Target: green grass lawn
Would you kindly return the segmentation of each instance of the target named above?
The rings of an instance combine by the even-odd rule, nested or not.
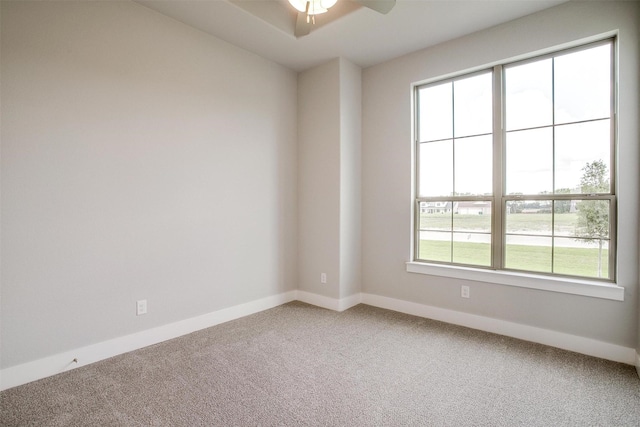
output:
[[[511,269],[562,274],[598,278],[598,248],[578,248],[556,247],[553,255],[550,247],[542,246],[510,245],[506,247],[505,260],[505,267]],[[481,266],[490,266],[490,245],[481,243],[453,242],[453,262],[457,263]],[[448,262],[452,261],[451,241],[420,240],[419,258],[425,260]],[[602,278],[608,278],[608,252],[605,248],[602,252]]]

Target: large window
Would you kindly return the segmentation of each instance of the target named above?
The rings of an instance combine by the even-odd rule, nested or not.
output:
[[[430,83],[415,87],[416,137],[415,218],[414,261],[587,278],[611,281],[615,280],[615,186],[614,45],[612,39],[523,61],[500,65],[484,71]]]

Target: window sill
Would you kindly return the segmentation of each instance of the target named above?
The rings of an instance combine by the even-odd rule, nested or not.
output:
[[[618,285],[586,280],[549,277],[532,274],[469,268],[465,267],[430,264],[417,262],[406,262],[406,268],[407,272],[454,278],[535,289],[556,292],[620,301],[624,301],[624,288]]]

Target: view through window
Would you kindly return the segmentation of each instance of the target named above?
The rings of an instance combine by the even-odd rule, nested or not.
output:
[[[615,262],[615,169],[613,40],[606,41],[520,62],[500,65],[487,70],[416,87],[416,219],[414,258],[419,261],[613,280]]]

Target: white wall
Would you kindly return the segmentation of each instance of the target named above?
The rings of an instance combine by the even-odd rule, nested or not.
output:
[[[361,289],[361,160],[361,68],[342,58],[337,58],[319,66],[300,73],[298,81],[298,139],[299,149],[298,166],[299,190],[298,194],[299,212],[299,290],[330,298],[333,302],[360,293]],[[321,273],[327,273],[327,284],[320,283]]]
[[[363,292],[552,330],[631,348],[637,346],[638,266],[638,184],[639,180],[638,81],[638,46],[639,4],[631,2],[572,2],[366,69],[363,73],[362,217],[363,225]],[[619,73],[619,148],[618,285],[626,287],[624,302],[478,282],[466,282],[471,288],[471,299],[460,299],[461,280],[407,273],[404,265],[410,258],[412,201],[411,186],[411,83],[495,63],[619,29],[620,54]]]
[[[362,102],[361,83],[361,68],[341,57],[340,62],[340,148],[341,152],[340,165],[340,298],[345,298],[361,292],[361,145],[361,106]]]
[[[296,131],[296,73],[131,2],[2,2],[1,66],[2,80],[2,242],[1,335],[3,368],[295,289],[297,276]],[[149,314],[135,317],[135,300],[148,299]]]
[[[339,298],[340,290],[340,75],[340,60],[336,59],[327,63],[301,73],[298,77],[298,238],[299,253],[298,258],[298,286],[300,290],[335,299]],[[320,283],[320,274],[324,272],[327,276],[327,284]]]

